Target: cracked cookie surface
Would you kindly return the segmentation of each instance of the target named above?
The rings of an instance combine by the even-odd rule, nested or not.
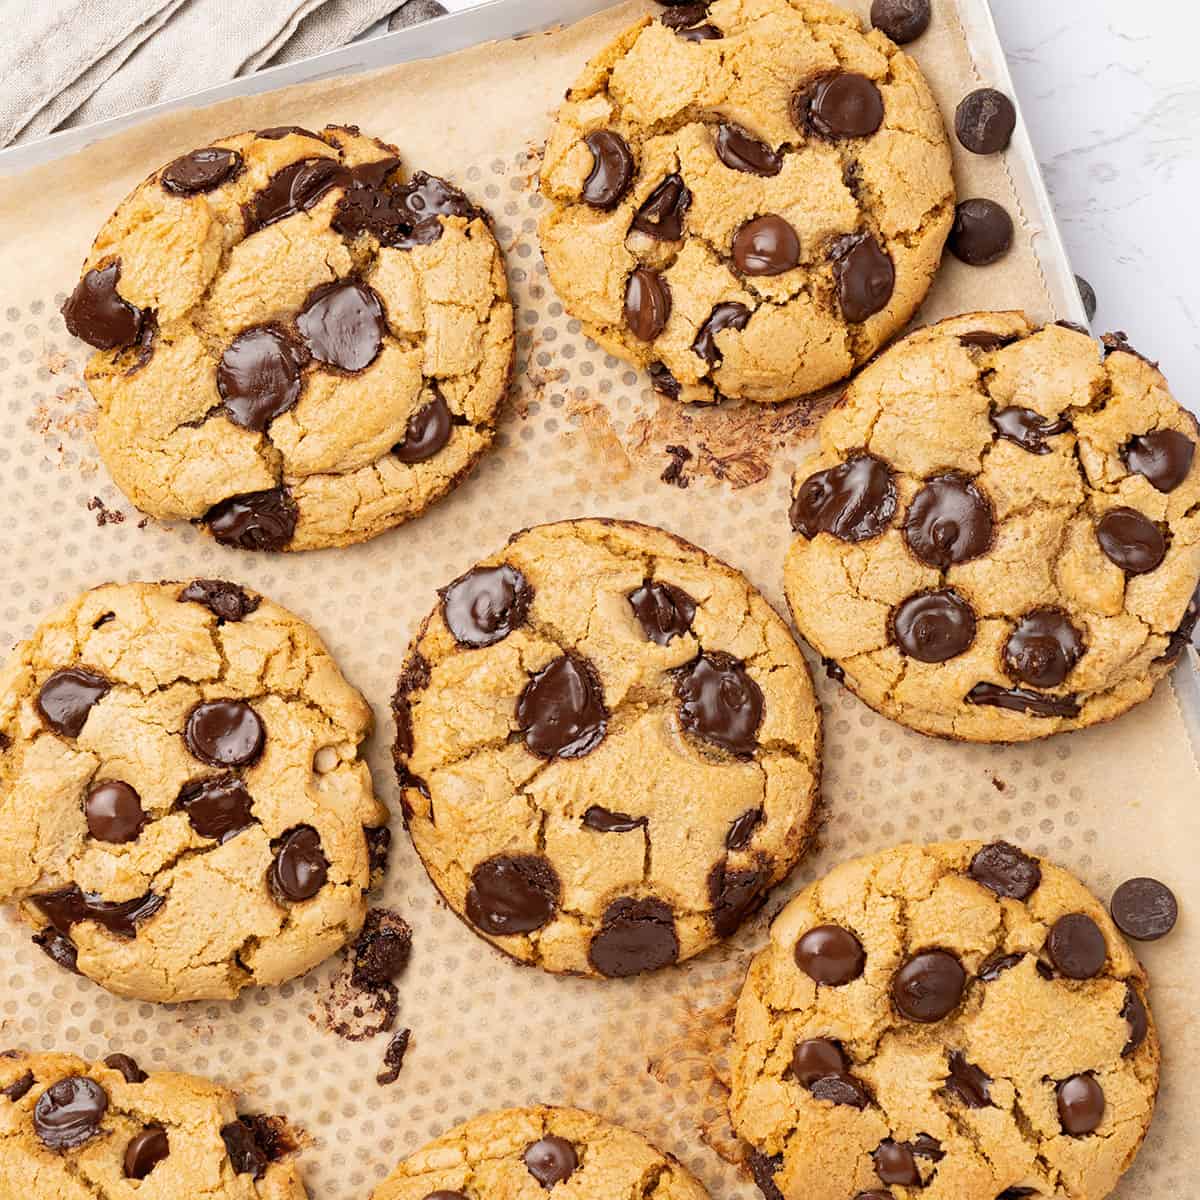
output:
[[[538,527],[515,535],[506,547],[448,586],[414,641],[395,697],[396,759],[410,835],[436,887],[472,928],[515,959],[553,971],[612,977],[632,975],[686,959],[733,932],[803,855],[815,824],[821,721],[807,667],[786,625],[741,574],[663,530],[617,521],[579,520]]]
[[[865,31],[855,16],[831,5],[803,0],[718,0],[666,9],[657,20],[643,19],[595,57],[568,94],[546,148],[540,184],[551,205],[539,228],[549,276],[568,310],[605,349],[650,371],[655,387],[688,403],[734,396],[770,404],[810,393],[847,377],[908,321],[928,290],[953,220],[954,192],[948,139],[935,101],[916,63],[878,31]]]
[[[232,997],[249,985],[274,985],[309,970],[355,935],[364,918],[372,855],[386,839],[387,811],[376,798],[360,748],[371,727],[371,708],[345,680],[312,628],[256,593],[221,581],[199,579],[190,583],[136,583],[98,587],[55,610],[12,655],[0,675],[0,898],[17,903],[37,932],[35,939],[53,960],[122,995],[160,1002]]]
[[[69,1054],[8,1052],[0,1055],[0,1194],[37,1200],[166,1200],[305,1200],[307,1194],[292,1156],[297,1147],[294,1135],[281,1118],[238,1114],[235,1095],[229,1089],[195,1076],[171,1072],[144,1073],[130,1057],[119,1053],[93,1064]]]
[[[1156,1033],[1146,1006],[1147,978],[1100,903],[1068,872],[1004,843],[955,842],[924,846],[906,845],[842,864],[796,897],[772,924],[769,944],[750,965],[736,1014],[731,1113],[735,1129],[751,1148],[750,1166],[765,1194],[790,1200],[836,1200],[888,1194],[898,1200],[1009,1200],[1029,1196],[1101,1200],[1130,1165],[1149,1125],[1158,1082],[1159,1054]]]
[[[319,134],[287,127],[235,135],[176,159],[146,180],[121,204],[95,240],[79,286],[62,309],[70,331],[96,347],[85,376],[98,407],[97,444],[113,479],[135,505],[157,518],[199,520],[220,542],[244,549],[295,550],[359,542],[420,513],[459,481],[491,443],[513,362],[513,318],[503,262],[485,215],[454,187],[420,172],[408,177],[395,148],[348,128],[329,126]]]
[[[638,1134],[610,1123],[591,1113],[569,1108],[537,1107],[488,1113],[457,1127],[407,1158],[373,1193],[373,1200],[531,1200],[538,1200],[557,1185],[580,1200],[708,1200],[704,1188],[676,1159],[658,1150]]]
[[[1170,395],[1163,374],[1114,335],[1099,345],[1081,331],[1055,324],[1038,330],[1020,313],[981,313],[954,318],[907,336],[858,376],[820,427],[821,454],[794,477],[791,522],[798,535],[786,558],[785,589],[794,620],[804,637],[844,675],[844,683],[876,710],[922,732],[972,741],[1023,741],[1112,719],[1147,697],[1180,656],[1196,625],[1200,552],[1200,463],[1194,462],[1197,422]]]

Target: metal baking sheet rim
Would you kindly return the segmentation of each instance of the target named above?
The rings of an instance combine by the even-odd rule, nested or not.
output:
[[[573,23],[608,8],[607,0],[489,0],[481,5],[293,63],[267,69],[190,95],[144,107],[122,116],[53,134],[32,144],[0,150],[0,178],[59,159],[171,110],[200,108],[222,101],[268,92],[279,88],[370,71],[407,62],[437,57],[483,43],[534,35]],[[1070,320],[1086,325],[1087,318],[1024,119],[1018,121],[1006,162],[1054,309]],[[980,80],[999,88],[1019,103],[988,0],[957,0],[958,13]],[[1190,647],[1171,679],[1189,732],[1193,752],[1200,760],[1200,654]]]

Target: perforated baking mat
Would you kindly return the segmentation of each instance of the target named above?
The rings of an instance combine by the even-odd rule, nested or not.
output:
[[[594,513],[661,523],[739,566],[780,608],[788,474],[809,452],[812,414],[803,407],[686,411],[652,394],[644,377],[589,344],[550,290],[536,242],[538,153],[558,101],[587,58],[643,9],[634,2],[553,33],[158,116],[64,159],[7,176],[0,197],[6,264],[0,276],[0,579],[0,643],[24,638],[53,604],[100,581],[220,576],[248,583],[311,620],[373,707],[379,724],[369,754],[378,790],[396,813],[388,703],[409,637],[443,585],[524,525]],[[877,716],[816,672],[826,719],[825,828],[819,849],[735,941],[684,966],[630,982],[556,979],[503,960],[441,905],[395,817],[394,851],[380,902],[399,910],[415,928],[414,960],[401,981],[398,1026],[412,1027],[412,1048],[394,1085],[375,1083],[387,1038],[345,1043],[326,1029],[317,1007],[338,960],[276,990],[247,992],[236,1002],[157,1006],[119,999],[53,966],[9,913],[0,918],[0,1042],[98,1057],[122,1049],[150,1067],[202,1072],[240,1088],[248,1106],[287,1113],[312,1139],[302,1161],[310,1195],[321,1200],[362,1200],[395,1162],[452,1125],[488,1108],[537,1102],[580,1104],[642,1131],[692,1167],[718,1198],[756,1194],[700,1135],[702,1124],[719,1134],[721,1095],[704,1056],[677,1052],[705,1030],[719,1034],[710,1009],[733,998],[746,963],[779,901],[839,860],[908,839],[1007,837],[1076,871],[1104,899],[1126,876],[1155,874],[1177,889],[1185,914],[1171,938],[1144,948],[1166,1061],[1158,1115],[1145,1148],[1118,1195],[1172,1199],[1191,1187],[1194,1115],[1200,1105],[1200,1024],[1193,1019],[1198,970],[1200,778],[1173,686],[1113,725],[1021,747],[976,747],[925,740]],[[350,122],[397,144],[408,164],[448,176],[493,212],[518,310],[519,369],[498,445],[466,484],[419,520],[355,549],[261,557],[224,550],[191,528],[144,523],[112,485],[95,455],[92,406],[81,381],[84,350],[67,336],[57,311],[97,227],[123,195],[161,162],[234,129]],[[957,159],[959,194],[991,196],[1008,206],[1020,223],[1016,249],[1000,264],[980,272],[949,259],[918,320],[981,308],[1023,307],[1038,319],[1076,316],[1069,277],[1022,134],[1008,157]],[[913,47],[947,114],[979,82],[1002,83],[1003,67],[981,4],[940,0],[931,31]],[[660,477],[676,461],[675,483]]]

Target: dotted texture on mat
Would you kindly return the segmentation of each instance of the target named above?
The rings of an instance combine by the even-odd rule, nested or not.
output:
[[[70,343],[51,295],[0,313],[0,487],[7,500],[0,541],[6,587],[0,600],[0,641],[6,647],[29,634],[50,606],[103,579],[229,577],[261,591],[315,625],[349,680],[373,702],[377,724],[369,760],[380,794],[392,809],[395,843],[382,902],[399,909],[414,927],[413,962],[400,981],[398,1026],[412,1027],[412,1043],[399,1078],[389,1089],[375,1085],[386,1037],[346,1044],[310,1019],[338,960],[275,990],[249,990],[234,1002],[160,1007],[119,999],[52,966],[11,913],[0,914],[0,1041],[36,1050],[59,1048],[93,1059],[124,1049],[150,1070],[168,1067],[235,1084],[256,1111],[286,1111],[315,1138],[302,1160],[308,1191],[330,1200],[360,1200],[399,1160],[454,1125],[487,1109],[538,1102],[584,1106],[640,1132],[682,1160],[719,1197],[755,1200],[759,1193],[702,1143],[696,1122],[717,1120],[722,1099],[692,1062],[663,1087],[646,1071],[696,1010],[734,997],[751,951],[763,943],[767,911],[727,944],[680,968],[627,982],[558,979],[505,962],[439,902],[399,824],[387,704],[408,643],[441,586],[500,545],[513,530],[546,520],[600,513],[662,525],[735,565],[782,611],[781,566],[788,542],[788,477],[798,464],[804,418],[767,413],[762,426],[724,407],[689,426],[678,404],[666,440],[693,455],[677,455],[688,488],[665,485],[658,476],[673,460],[646,434],[659,409],[644,377],[585,343],[550,291],[533,234],[540,200],[530,186],[531,164],[496,160],[454,179],[494,212],[518,311],[518,386],[493,452],[464,486],[412,524],[354,548],[266,558],[226,550],[185,526],[140,528],[99,465],[90,433],[91,409],[80,380],[85,348]],[[1103,899],[1137,864],[1153,873],[1147,846],[1174,857],[1180,816],[1150,801],[1131,807],[1152,770],[1158,795],[1187,794],[1197,783],[1174,698],[1167,688],[1122,721],[1120,746],[1153,746],[1154,760],[1111,750],[1106,730],[1085,731],[1026,748],[942,746],[890,724],[828,681],[813,663],[828,733],[823,790],[829,808],[822,846],[778,892],[781,901],[842,859],[906,840],[1006,837],[1073,870]],[[1183,1195],[1192,1173],[1185,1149],[1191,1115],[1173,1100],[1190,1085],[1168,1060],[1159,1111],[1143,1154],[1116,1193],[1119,1197]],[[1186,1035],[1183,1013],[1152,987],[1180,968],[1182,930],[1145,952],[1163,1044]]]

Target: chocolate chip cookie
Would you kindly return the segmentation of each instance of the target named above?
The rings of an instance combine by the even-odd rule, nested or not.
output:
[[[135,583],[97,587],[52,612],[0,671],[0,899],[16,902],[49,958],[119,994],[157,1002],[231,997],[249,985],[273,985],[303,973],[351,939],[363,922],[372,848],[387,840],[386,811],[376,798],[360,748],[371,727],[371,708],[344,679],[315,632],[298,618],[248,589],[213,579],[186,583]]]
[[[1022,741],[1111,719],[1147,697],[1181,654],[1195,627],[1200,559],[1200,481],[1196,420],[1172,398],[1162,374],[1118,337],[1101,346],[1077,329],[1054,324],[1039,330],[1018,312],[956,317],[908,336],[860,374],[820,427],[821,455],[796,475],[790,517],[797,536],[784,567],[787,598],[798,627],[819,653],[838,664],[849,687],[879,712],[923,732],[973,741]]]
[[[397,724],[395,755],[409,831],[433,881],[454,910],[480,934],[517,960],[552,971],[611,977],[637,974],[687,959],[735,930],[803,855],[815,824],[821,720],[806,665],[785,624],[739,573],[663,530],[615,521],[579,520],[528,529],[445,588],[409,652],[393,705]]]
[[[716,0],[672,7],[633,26],[592,60],[566,98],[544,155],[540,185],[550,204],[539,231],[551,280],[567,308],[606,350],[648,369],[656,389],[689,402],[735,397],[770,404],[813,392],[848,376],[907,322],[928,290],[953,220],[955,196],[948,139],[935,101],[916,63],[878,30],[865,31],[853,14],[822,2]]]
[[[156,518],[197,520],[225,545],[254,550],[297,550],[362,541],[419,513],[458,482],[491,443],[513,360],[513,319],[503,263],[486,217],[463,193],[439,178],[403,170],[396,149],[349,128],[331,126],[319,134],[288,127],[232,136],[179,157],[147,179],[121,204],[99,234],[63,313],[70,331],[96,348],[85,375],[98,406],[97,444],[113,479],[135,505]]]
[[[702,1185],[674,1158],[658,1150],[639,1135],[588,1112],[565,1108],[537,1107],[487,1113],[457,1127],[406,1159],[374,1192],[372,1200],[499,1200],[539,1196],[561,1184],[567,1193],[582,1200],[610,1200],[633,1195],[651,1200],[708,1200]]]
[[[125,1200],[133,1196],[198,1197],[214,1200],[304,1200],[307,1195],[294,1159],[298,1141],[280,1116],[238,1115],[233,1092],[203,1078],[170,1072],[145,1073],[131,1057],[117,1052],[94,1064],[68,1054],[7,1052],[0,1054],[0,1195],[35,1200],[64,1200],[87,1197],[91,1200]]]
[[[1100,904],[1074,876],[1007,843],[953,842],[927,846],[902,846],[843,864],[799,895],[775,918],[767,947],[752,962],[737,1008],[731,1105],[734,1128],[750,1147],[749,1165],[766,1196],[792,1200],[838,1200],[920,1195],[928,1200],[1010,1200],[1036,1196],[1107,1197],[1136,1154],[1151,1119],[1160,1070],[1157,1037],[1146,1003],[1146,977]]]

